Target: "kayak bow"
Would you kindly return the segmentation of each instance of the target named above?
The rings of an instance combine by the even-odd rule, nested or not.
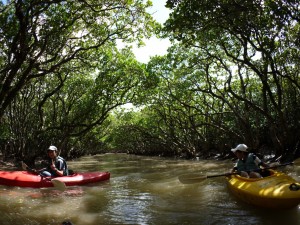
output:
[[[274,170],[270,170],[271,175],[263,178],[248,178],[242,177],[238,175],[232,175],[227,178],[228,186],[232,193],[238,198],[247,203],[258,206],[268,208],[289,208],[297,206],[300,202],[300,184],[296,180],[284,173]]]

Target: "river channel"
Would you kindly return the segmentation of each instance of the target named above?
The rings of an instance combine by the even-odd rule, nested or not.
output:
[[[124,224],[143,224],[166,225],[170,224],[229,225],[253,224],[280,225],[286,224],[291,225],[300,225],[300,206],[286,210],[269,210],[252,206],[241,202],[229,193],[225,177],[210,178],[198,183],[185,185],[179,182],[178,175],[189,174],[210,175],[224,173],[229,171],[234,162],[229,161],[197,161],[168,159],[156,157],[149,157],[120,154],[106,154],[84,157],[68,163],[70,168],[76,171],[109,171],[111,175],[111,180],[87,186],[69,187],[64,193],[52,188],[37,189],[0,186],[0,225],[58,225],[67,220],[71,221],[75,225]],[[284,171],[293,176],[299,181],[299,168],[293,167],[284,168]]]

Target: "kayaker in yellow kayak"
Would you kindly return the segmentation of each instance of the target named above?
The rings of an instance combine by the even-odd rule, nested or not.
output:
[[[230,150],[236,155],[238,159],[234,167],[231,172],[235,172],[235,171],[239,172],[241,176],[249,178],[261,178],[262,176],[259,172],[255,172],[261,168],[259,167],[267,168],[270,166],[261,160],[253,153],[250,153],[246,150],[248,149],[247,145],[243,144],[240,144],[236,146],[236,148]]]

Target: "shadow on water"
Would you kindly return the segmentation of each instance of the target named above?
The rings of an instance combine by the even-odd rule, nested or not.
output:
[[[0,186],[0,207],[1,213],[0,224],[57,225],[64,220],[70,220],[77,225],[122,224],[255,224],[279,225],[284,224],[295,225],[300,223],[300,208],[281,211],[261,209],[244,204],[231,195],[227,188],[224,177],[209,179],[199,183],[188,185],[181,184],[178,180],[178,175],[193,173],[201,175],[226,173],[233,163],[229,161],[216,162],[212,161],[193,161],[166,159],[151,157],[145,157],[122,154],[107,154],[90,157],[84,157],[78,160],[69,162],[70,167],[76,171],[111,171],[111,177],[110,181],[84,186],[70,187],[64,192],[60,192],[51,188],[39,189],[23,188]]]

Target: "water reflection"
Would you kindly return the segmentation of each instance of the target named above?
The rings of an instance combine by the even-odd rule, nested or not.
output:
[[[1,213],[0,224],[20,224],[31,225],[42,224],[58,225],[65,220],[69,220],[78,225],[119,224],[253,224],[288,224],[292,225],[299,224],[300,218],[299,208],[277,212],[273,210],[259,209],[243,203],[239,201],[230,194],[227,188],[225,179],[221,177],[206,180],[200,183],[189,185],[183,185],[177,179],[180,174],[194,173],[205,175],[225,173],[232,166],[232,162],[228,161],[219,162],[209,161],[188,161],[135,156],[120,154],[109,154],[86,157],[68,163],[73,170],[88,171],[111,171],[111,180],[109,181],[86,186],[74,187],[68,187],[67,191],[62,193],[51,188],[43,189],[20,188],[0,186],[0,207]],[[289,172],[297,176],[292,168]]]

